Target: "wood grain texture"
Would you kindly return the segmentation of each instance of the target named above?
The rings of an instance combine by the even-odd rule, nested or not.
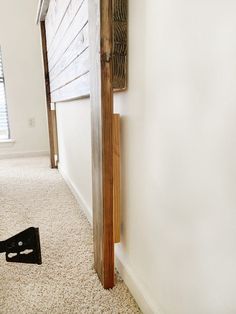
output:
[[[112,131],[113,119],[113,97],[112,74],[112,63],[111,59],[112,51],[112,2],[109,0],[89,0],[89,19],[90,50],[91,76],[90,74],[91,90],[92,130],[92,161],[93,183],[93,219],[94,241],[95,268],[103,285],[106,289],[114,287],[114,249],[113,226],[113,135]]]
[[[88,24],[88,0],[44,0],[40,6],[43,13],[39,13],[40,18],[45,18],[45,22],[47,34],[49,73],[51,85],[51,98],[53,102],[63,101],[88,97],[90,94],[89,77],[88,73],[90,69],[89,61],[85,62],[83,54],[86,49],[89,51]],[[128,54],[127,50],[128,44],[128,0],[111,0],[112,4],[113,26],[113,91],[122,91],[127,89],[128,81]],[[83,86],[78,85],[80,81],[78,78],[82,75],[80,70],[82,66],[87,69],[82,74],[86,76],[82,79]],[[73,90],[73,86],[78,89]],[[47,15],[45,16],[47,10]]]
[[[113,215],[114,243],[119,243],[120,241],[120,234],[121,214],[121,210],[120,206],[121,206],[120,200],[121,186],[120,187],[121,182],[120,161],[120,115],[118,114],[113,114]]]
[[[88,96],[90,92],[89,77],[90,64],[89,63],[89,47],[88,24],[88,0],[51,0],[46,18],[47,43],[48,47],[47,51],[48,55],[49,76],[50,80],[51,100],[53,102],[65,101]]]
[[[121,91],[127,89],[128,79],[128,37],[128,0],[112,0],[113,12],[113,87],[114,91]]]
[[[56,125],[55,114],[56,113],[51,110],[51,94],[50,90],[49,73],[48,67],[47,46],[46,35],[45,22],[43,21],[40,22],[41,29],[42,49],[44,65],[45,86],[46,92],[47,111],[48,119],[49,138],[50,150],[50,154],[51,168],[57,168],[57,164],[55,160],[55,155],[58,155],[57,134]]]

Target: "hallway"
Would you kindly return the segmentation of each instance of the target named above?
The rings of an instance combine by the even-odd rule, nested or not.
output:
[[[0,217],[0,238],[3,240],[31,226],[39,227],[40,231],[43,266],[5,263],[5,255],[1,255],[0,279],[1,283],[0,296],[0,314],[6,314],[25,313],[29,314],[48,313],[52,314],[77,313],[141,313],[124,283],[119,279],[114,289],[109,291],[103,289],[93,268],[93,253],[92,230],[85,216],[58,171],[49,169],[49,161],[47,157],[36,158],[0,160],[0,202],[1,206]]]

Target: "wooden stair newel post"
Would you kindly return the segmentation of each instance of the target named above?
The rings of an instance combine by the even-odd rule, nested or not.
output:
[[[104,288],[108,289],[114,287],[114,248],[113,225],[113,135],[112,131],[113,117],[112,54],[112,0],[89,0],[90,58],[90,75],[91,89],[90,94],[92,113],[92,160],[93,182],[93,216],[94,246],[95,268],[102,283]]]

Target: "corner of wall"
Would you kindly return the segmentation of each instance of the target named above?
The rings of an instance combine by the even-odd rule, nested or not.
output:
[[[137,278],[131,268],[122,258],[116,251],[115,256],[115,261],[116,267],[125,283],[129,289],[130,293],[132,294],[143,313],[148,314],[164,314],[161,310],[156,308],[153,303],[147,295],[145,289],[141,283]],[[91,225],[92,225],[92,210],[87,204],[79,190],[66,173],[59,163],[58,168],[59,171],[81,208],[82,209]]]
[[[84,199],[82,195],[79,190],[66,173],[61,166],[59,161],[58,168],[58,169],[63,178],[80,206],[81,210],[82,209],[91,225],[92,225],[92,210]]]

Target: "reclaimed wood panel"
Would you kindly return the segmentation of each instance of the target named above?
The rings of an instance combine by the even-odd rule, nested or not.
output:
[[[79,98],[80,99],[88,96],[87,91],[87,83],[89,80],[89,71],[88,73],[76,79],[68,84],[57,90],[51,94],[53,99],[54,99],[54,102],[62,102],[66,99],[74,100]],[[79,93],[82,96],[78,96]]]
[[[48,63],[50,83],[51,101],[54,102],[65,101],[89,96],[90,90],[89,72],[90,70],[89,58],[88,11],[88,0],[51,0],[46,18],[47,46]]]
[[[128,81],[128,0],[112,0],[113,12],[113,85],[114,91],[121,91],[127,89]]]
[[[87,48],[83,53],[76,58],[70,65],[63,69],[63,71],[56,76],[53,80],[50,81],[51,89],[51,93],[53,93],[57,90],[62,88],[66,85],[70,84],[72,82],[76,79],[88,73],[89,71],[89,52]]]
[[[82,26],[80,25],[88,21],[88,0],[73,0],[69,6],[62,24],[54,42],[52,46],[49,50],[49,59],[50,63],[54,64],[54,60],[60,58],[60,54],[57,53],[61,50],[68,47],[71,41],[76,35]]]
[[[53,80],[67,67],[77,58],[89,47],[88,28],[88,23],[84,24],[76,36],[76,38],[72,40],[71,44],[66,47],[68,48],[61,49],[58,53],[58,60],[51,64],[50,79]]]
[[[93,184],[93,223],[95,268],[102,283],[104,288],[108,289],[114,287],[114,248],[113,225],[113,135],[112,131],[113,117],[113,97],[112,74],[112,64],[111,60],[112,52],[112,2],[109,0],[89,0],[89,26],[90,48],[90,69],[91,73],[90,77],[91,87],[91,91],[90,95],[92,115],[92,162]]]
[[[46,29],[50,31],[47,35],[47,45],[48,49],[50,49],[52,44],[54,41],[57,34],[58,33],[60,28],[63,21],[69,5],[70,5],[71,1],[72,0],[50,0],[49,7],[45,21],[45,25]]]
[[[60,101],[64,101],[73,99],[86,97],[90,95],[89,75],[86,74],[90,71],[90,65],[87,58],[87,54],[89,54],[89,44],[88,5],[88,0],[51,0],[49,4],[49,8],[47,13],[45,22],[47,35],[47,50],[49,69],[49,73],[51,88],[51,98],[53,102]],[[128,0],[111,0],[112,13],[113,61],[113,87],[114,91],[121,91],[127,89],[128,73],[127,75],[128,63],[127,43],[128,41]],[[78,86],[79,81],[83,82],[83,86],[73,91],[72,86]],[[82,79],[79,79],[81,75],[86,76]],[[73,82],[77,79],[77,83]]]

